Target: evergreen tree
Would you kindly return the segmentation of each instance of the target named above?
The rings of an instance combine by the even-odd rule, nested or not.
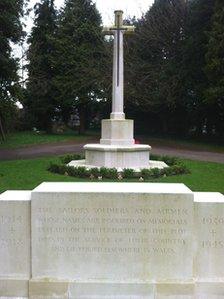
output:
[[[187,107],[190,123],[190,129],[195,128],[195,132],[198,137],[202,134],[203,128],[207,123],[207,130],[208,128],[208,124],[207,120],[210,113],[208,107],[204,101],[204,92],[208,85],[208,80],[205,71],[206,62],[205,57],[208,41],[208,36],[207,32],[211,29],[211,20],[214,10],[215,0],[195,0],[189,2],[188,11],[188,15],[185,33],[186,38],[184,46],[184,58],[183,65],[185,72],[183,83],[186,87]]]
[[[22,35],[22,25],[20,19],[23,14],[24,4],[24,0],[1,0],[0,3],[0,70],[0,135],[4,140],[5,134],[4,130],[8,128],[12,122],[15,111],[15,102],[17,101],[18,89],[19,89],[18,82],[18,78],[17,74],[18,64],[17,60],[12,56],[12,51],[10,43],[18,43]]]
[[[224,2],[221,0],[216,0],[215,10],[212,19],[212,26],[211,30],[208,35],[209,38],[208,49],[206,57],[207,64],[206,67],[206,71],[209,81],[209,86],[206,92],[206,103],[209,107],[210,115],[210,122],[212,123],[216,133],[219,136],[224,137]]]
[[[90,0],[67,0],[60,16],[58,33],[57,38],[57,49],[55,59],[55,63],[57,70],[56,85],[58,89],[58,106],[64,121],[67,122],[74,108],[78,110],[80,121],[80,133],[84,133],[86,125],[88,112],[93,102],[102,97],[102,85],[105,68],[104,62],[105,54],[105,46],[103,40],[101,24],[101,17],[94,3]]]
[[[182,70],[183,44],[185,37],[185,27],[187,12],[186,0],[157,0],[142,19],[137,22],[137,27],[134,41],[130,41],[130,56],[129,60],[130,68],[127,83],[129,87],[128,97],[138,110],[141,109],[146,116],[146,120],[150,129],[165,133],[170,132],[177,133],[181,132],[185,129],[187,120],[186,113],[185,93],[182,83],[183,74]],[[144,127],[148,126],[145,122]]]
[[[24,104],[26,108],[26,114],[31,125],[44,130],[51,131],[52,121],[56,113],[55,90],[53,82],[55,74],[55,70],[53,66],[53,55],[55,49],[54,44],[54,37],[56,30],[56,11],[54,5],[54,0],[41,0],[41,3],[35,5],[35,17],[34,26],[32,29],[31,34],[28,40],[29,44],[30,44],[28,52],[28,73],[29,75],[27,87],[27,99]]]

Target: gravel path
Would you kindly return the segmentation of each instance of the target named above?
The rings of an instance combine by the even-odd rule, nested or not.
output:
[[[62,143],[46,144],[32,146],[16,149],[0,149],[0,160],[11,160],[24,159],[28,159],[46,156],[59,155],[77,153],[82,151],[84,144],[73,144],[70,142],[66,142]],[[173,156],[185,158],[194,160],[215,162],[220,163],[224,163],[224,153],[218,153],[206,151],[200,151],[185,149],[176,149],[172,147],[158,146],[154,145],[152,149],[152,154]]]

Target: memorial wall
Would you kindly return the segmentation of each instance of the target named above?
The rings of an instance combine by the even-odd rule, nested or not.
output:
[[[182,184],[120,183],[44,183],[32,191],[8,191],[0,195],[0,298],[30,298],[34,299],[73,298],[108,298],[125,299],[129,298],[170,299],[224,299],[224,196],[218,193],[194,193]]]

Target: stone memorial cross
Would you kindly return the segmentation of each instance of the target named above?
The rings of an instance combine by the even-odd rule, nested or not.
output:
[[[123,11],[119,10],[115,12],[115,25],[111,27],[105,27],[103,31],[105,35],[114,35],[114,44],[113,67],[113,87],[112,108],[112,112],[110,116],[111,120],[112,119],[120,120],[125,119],[124,108],[124,69],[123,45],[123,35],[133,33],[135,28],[134,26],[125,26],[123,23]]]

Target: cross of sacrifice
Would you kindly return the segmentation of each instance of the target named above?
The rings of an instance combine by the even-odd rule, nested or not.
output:
[[[119,10],[115,12],[115,25],[110,27],[105,27],[103,31],[105,35],[114,35],[114,43],[113,66],[113,85],[112,108],[112,112],[110,116],[111,120],[112,119],[120,120],[125,119],[124,108],[124,68],[123,45],[123,34],[130,34],[134,32],[135,28],[134,26],[125,26],[123,23],[123,11]]]

